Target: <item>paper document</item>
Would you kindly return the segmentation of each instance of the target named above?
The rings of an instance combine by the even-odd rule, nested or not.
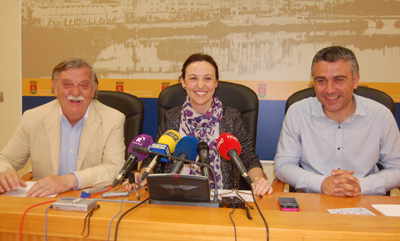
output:
[[[26,197],[27,192],[29,191],[32,186],[37,182],[33,181],[28,181],[24,183],[26,183],[27,187],[19,187],[15,190],[13,191],[7,192],[1,195],[9,196]],[[48,195],[47,197],[54,197],[58,194]]]
[[[380,212],[384,215],[387,216],[400,217],[400,205],[398,204],[372,204],[371,206]]]
[[[374,213],[365,208],[344,208],[340,209],[327,209],[328,212],[332,214],[342,214],[359,215],[367,215],[376,216]]]
[[[233,190],[222,189],[218,189],[218,198],[220,201],[222,197],[232,197],[237,196],[236,192]],[[250,190],[237,190],[238,194],[247,202],[252,202],[254,201]],[[211,191],[211,196],[215,195],[214,194],[214,190]]]

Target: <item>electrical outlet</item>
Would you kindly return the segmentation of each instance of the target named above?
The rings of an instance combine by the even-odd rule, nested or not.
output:
[[[3,92],[1,90],[0,95],[0,102],[4,102]]]

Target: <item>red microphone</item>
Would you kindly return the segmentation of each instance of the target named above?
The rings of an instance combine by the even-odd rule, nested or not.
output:
[[[251,179],[247,173],[247,171],[243,164],[242,160],[239,156],[241,152],[241,148],[240,144],[238,140],[235,136],[232,135],[227,133],[222,133],[219,137],[216,144],[217,145],[217,149],[220,155],[227,160],[232,160],[235,164],[239,171],[242,176],[251,187],[252,180]]]

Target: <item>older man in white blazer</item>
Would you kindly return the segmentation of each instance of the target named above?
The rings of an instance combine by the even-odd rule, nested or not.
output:
[[[38,180],[26,196],[39,197],[67,191],[73,189],[85,188],[91,186],[110,185],[117,175],[124,163],[124,153],[125,149],[123,132],[125,116],[116,110],[106,106],[95,99],[97,88],[97,81],[94,71],[87,61],[73,58],[63,61],[53,69],[52,84],[57,99],[48,103],[25,112],[17,130],[6,146],[0,153],[0,192],[15,190],[19,186],[25,187],[25,184],[16,171],[23,167],[30,157],[32,167],[33,179]]]

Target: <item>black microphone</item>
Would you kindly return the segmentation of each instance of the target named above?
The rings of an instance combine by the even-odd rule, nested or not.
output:
[[[234,190],[239,190],[240,182],[240,175],[239,171],[235,165],[232,166],[233,170],[232,181],[232,186]]]
[[[112,185],[114,187],[124,178],[126,174],[133,171],[134,164],[143,160],[148,156],[139,152],[134,151],[134,150],[133,146],[143,148],[148,148],[153,142],[153,140],[151,136],[143,134],[141,134],[133,139],[127,151],[130,154],[127,161],[126,161],[124,165],[115,179]]]
[[[207,143],[205,142],[200,142],[197,146],[197,151],[200,159],[203,164],[205,164],[210,165],[209,152],[209,147]],[[206,166],[202,166],[202,174],[208,178],[209,179],[210,179],[210,175],[209,170]]]
[[[241,159],[239,156],[241,152],[241,147],[239,142],[236,137],[232,135],[227,133],[222,133],[224,134],[221,134],[217,141],[217,149],[221,156],[227,160],[232,160],[235,164],[239,171],[242,176],[251,187],[251,185],[252,181],[247,172],[246,168],[245,168]]]
[[[132,146],[132,150],[136,152],[137,152],[149,155],[150,154],[154,154],[157,152],[154,152],[147,148],[143,147],[136,146]]]

